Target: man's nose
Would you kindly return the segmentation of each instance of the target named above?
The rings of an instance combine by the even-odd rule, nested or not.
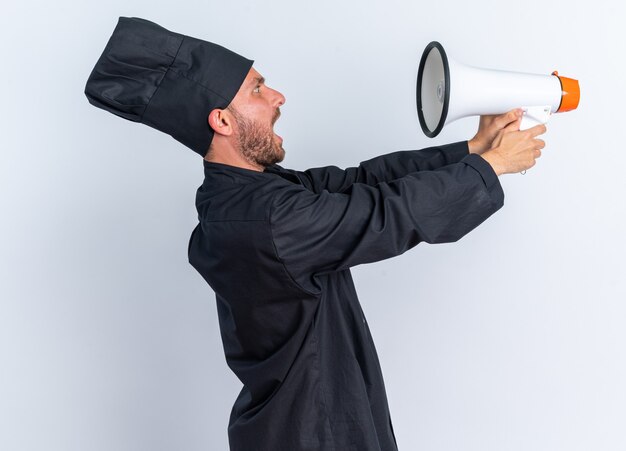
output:
[[[276,90],[273,90],[275,95],[275,102],[277,107],[278,107],[282,106],[285,102],[286,100],[283,94],[280,92]]]

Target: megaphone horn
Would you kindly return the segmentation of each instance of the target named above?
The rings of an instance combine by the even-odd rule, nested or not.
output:
[[[540,123],[546,123],[553,113],[569,111],[577,109],[580,98],[580,88],[577,80],[561,76],[555,71],[549,75],[534,74],[477,68],[459,63],[448,57],[443,47],[439,42],[433,41],[425,48],[419,64],[416,94],[418,117],[423,132],[430,138],[437,136],[444,126],[460,118],[469,116],[502,114],[515,108],[523,107],[524,113],[520,129],[525,129]]]

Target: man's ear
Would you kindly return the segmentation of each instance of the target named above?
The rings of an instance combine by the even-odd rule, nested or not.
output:
[[[208,116],[208,123],[215,133],[226,136],[230,136],[233,132],[232,125],[232,121],[231,117],[227,114],[225,110],[221,109],[213,109]]]

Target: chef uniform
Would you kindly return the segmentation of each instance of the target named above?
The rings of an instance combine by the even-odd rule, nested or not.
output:
[[[331,166],[298,171],[273,164],[261,172],[204,160],[204,180],[196,195],[198,223],[191,235],[188,248],[189,261],[215,292],[220,329],[227,363],[243,385],[231,411],[228,432],[230,447],[232,451],[397,451],[382,373],[374,343],[351,277],[350,267],[398,256],[421,242],[435,243],[454,242],[475,228],[503,205],[503,191],[494,170],[481,156],[469,153],[467,140],[453,144],[412,151],[400,151],[376,157],[344,170]],[[199,123],[197,136],[181,125],[168,122],[166,108],[183,109],[166,103],[148,116],[164,119],[146,123],[173,136],[202,155],[207,151]],[[214,86],[218,100],[230,101],[246,74],[249,60],[235,57],[220,47],[218,51],[237,81]],[[93,104],[121,116],[128,111],[112,108],[94,88],[88,95]],[[161,40],[170,46],[171,66],[164,66],[167,74],[177,64],[176,41]],[[91,78],[98,80],[98,74],[111,73],[97,65]],[[152,108],[149,98],[156,94],[148,92],[143,102]],[[200,115],[205,124],[209,110],[201,110]],[[195,68],[204,66],[201,60],[194,59]],[[208,77],[216,66],[206,65]],[[179,80],[199,77],[180,74]],[[151,32],[167,33],[151,25]],[[125,118],[142,122],[137,115]]]

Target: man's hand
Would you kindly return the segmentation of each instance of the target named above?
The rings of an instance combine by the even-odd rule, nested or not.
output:
[[[535,160],[541,156],[541,151],[545,146],[545,141],[535,138],[547,131],[546,127],[543,123],[526,130],[519,131],[519,122],[515,121],[499,133],[493,141],[493,147],[489,150],[485,152],[482,156],[492,167],[498,176],[507,173],[514,173],[524,171],[535,165]]]
[[[469,153],[473,153],[482,154],[493,147],[494,140],[498,134],[500,132],[516,121],[521,119],[523,111],[520,107],[501,115],[484,115],[480,116],[479,128],[477,133],[468,143]],[[517,128],[519,130],[519,123]]]

